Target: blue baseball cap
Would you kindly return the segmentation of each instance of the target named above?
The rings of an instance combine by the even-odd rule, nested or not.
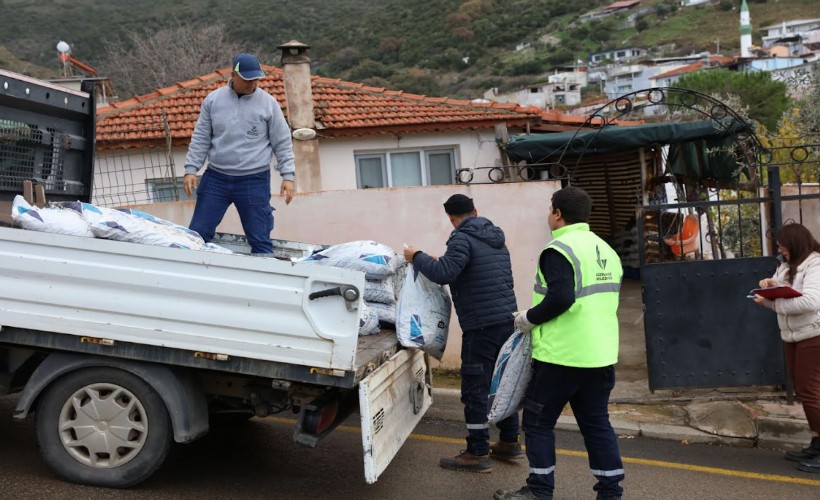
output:
[[[265,75],[261,68],[260,64],[257,57],[251,54],[245,53],[239,53],[233,60],[232,67],[232,71],[236,72],[244,80],[255,80],[263,78]]]

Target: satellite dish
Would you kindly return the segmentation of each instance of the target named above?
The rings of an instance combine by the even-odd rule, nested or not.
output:
[[[62,53],[67,53],[71,50],[69,44],[63,41],[59,41],[56,47],[59,52]]]

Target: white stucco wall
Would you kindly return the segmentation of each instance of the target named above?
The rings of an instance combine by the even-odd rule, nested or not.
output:
[[[389,134],[344,138],[321,138],[319,144],[319,155],[322,179],[322,189],[326,191],[356,189],[355,154],[443,148],[455,149],[455,172],[463,168],[492,167],[500,162],[501,155],[495,141],[495,132],[493,128],[484,129],[449,131],[437,133],[411,134]],[[134,149],[99,152],[95,160],[95,204],[108,205],[142,203],[151,201],[147,189],[146,179],[172,177],[167,166],[173,164],[176,177],[181,178],[184,174],[184,165],[187,148],[179,147],[172,150],[171,158],[161,149]],[[488,182],[488,169],[477,170],[472,182]],[[273,192],[277,193],[282,179],[274,173],[271,180]],[[297,189],[299,189],[299,167],[297,163]]]
[[[488,218],[504,230],[512,263],[518,309],[530,307],[534,272],[540,251],[551,236],[547,224],[547,212],[552,195],[561,185],[556,181],[519,183],[330,191],[298,194],[287,207],[279,196],[274,196],[272,203],[277,209],[273,238],[324,244],[333,244],[362,239],[379,241],[401,252],[404,244],[415,245],[432,255],[442,255],[446,249],[445,242],[453,229],[443,211],[442,203],[454,193],[463,193],[473,198],[479,214]],[[136,206],[141,210],[186,226],[193,212],[193,201]],[[460,364],[461,334],[454,312],[450,327],[450,339],[441,365],[447,368],[457,368]],[[222,232],[242,234],[242,227],[232,206],[218,230]]]

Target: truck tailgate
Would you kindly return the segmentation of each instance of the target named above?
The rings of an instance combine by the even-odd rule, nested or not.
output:
[[[359,386],[359,398],[366,482],[370,484],[375,482],[391,461],[432,403],[430,373],[426,356],[419,350],[400,350],[363,380]]]

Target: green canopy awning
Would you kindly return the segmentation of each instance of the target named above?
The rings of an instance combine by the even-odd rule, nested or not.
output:
[[[601,155],[631,151],[654,145],[671,145],[669,157],[671,170],[675,173],[695,178],[711,178],[727,180],[736,178],[737,166],[730,153],[735,134],[745,126],[731,118],[722,121],[708,120],[689,122],[661,123],[632,126],[609,126],[601,129],[562,133],[513,136],[505,147],[505,151],[512,162],[543,163],[561,162],[569,167],[579,157],[588,158]]]

